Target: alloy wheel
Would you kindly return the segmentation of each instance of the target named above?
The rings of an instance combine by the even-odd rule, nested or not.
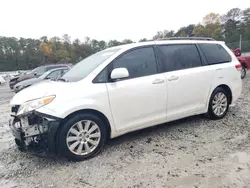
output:
[[[101,134],[99,126],[94,122],[89,120],[83,120],[74,124],[69,130],[67,134],[66,141],[68,149],[73,153],[77,155],[86,155],[90,153],[94,150],[95,150],[99,143],[100,142]]]
[[[228,104],[227,97],[224,93],[220,92],[218,92],[214,97],[212,103],[212,109],[215,115],[220,116],[222,116],[225,112],[227,110],[227,106]]]

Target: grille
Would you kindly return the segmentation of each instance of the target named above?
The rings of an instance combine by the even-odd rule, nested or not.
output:
[[[15,82],[18,78],[19,77],[14,77],[16,78],[10,79],[10,82]]]

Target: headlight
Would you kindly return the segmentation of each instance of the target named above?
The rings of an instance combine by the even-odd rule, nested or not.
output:
[[[15,88],[16,90],[21,89],[25,86],[22,85],[19,85],[15,86]]]
[[[17,113],[17,115],[19,115],[27,113],[39,108],[46,105],[50,103],[54,100],[55,96],[54,95],[52,96],[43,97],[41,98],[28,101],[21,105]]]

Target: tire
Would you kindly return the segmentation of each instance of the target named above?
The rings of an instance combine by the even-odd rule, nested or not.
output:
[[[244,79],[246,75],[246,69],[243,65],[242,67],[241,74],[241,79]]]
[[[73,161],[79,161],[88,159],[92,158],[101,152],[104,146],[107,139],[107,134],[108,136],[106,124],[102,120],[102,119],[95,115],[91,114],[77,114],[65,122],[59,131],[58,138],[58,144],[57,142],[59,153],[62,155]],[[95,136],[101,135],[97,138],[92,137],[95,133]],[[78,128],[82,125],[82,129]],[[91,130],[94,130],[91,134]],[[92,144],[95,143],[96,145]],[[85,131],[88,130],[88,132]]]
[[[227,113],[229,108],[229,98],[230,100],[229,94],[226,90],[220,87],[217,87],[213,92],[210,98],[208,110],[208,113],[207,113],[210,119],[216,120],[221,119],[226,116]],[[216,111],[215,106],[216,104],[218,107]],[[223,96],[224,96],[221,100],[219,98]],[[217,100],[221,101],[217,103],[216,102]],[[220,109],[221,106],[221,111]],[[222,113],[219,113],[220,112]]]

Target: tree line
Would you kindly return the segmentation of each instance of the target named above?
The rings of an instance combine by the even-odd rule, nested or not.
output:
[[[123,41],[113,40],[108,41],[91,39],[87,36],[83,42],[78,39],[72,41],[69,35],[66,34],[61,37],[55,37],[49,38],[45,35],[39,39],[24,38],[6,37],[0,36],[0,71],[4,71],[26,69],[32,69],[40,65],[52,63],[76,63],[90,55],[106,48],[135,42],[129,39],[124,39]],[[233,8],[223,15],[220,15],[215,13],[211,13],[205,16],[201,22],[197,24],[191,24],[181,28],[177,31],[169,30],[158,31],[151,39],[143,38],[138,42],[140,42],[170,37],[188,37],[194,36],[201,37],[211,37],[217,40],[222,40],[226,42],[228,46],[232,49],[239,47],[239,40],[241,35],[243,41],[249,41],[244,43],[241,50],[250,52],[250,8],[243,10],[237,8]]]

